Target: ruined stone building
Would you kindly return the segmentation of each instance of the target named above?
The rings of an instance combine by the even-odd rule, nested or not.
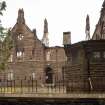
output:
[[[90,39],[90,35],[89,31],[90,31],[89,21],[89,17],[87,15],[86,24],[86,41],[83,41],[73,44],[64,43],[65,52],[67,56],[67,62],[65,65],[65,77],[68,82],[67,86],[67,90],[68,92],[73,91],[77,92],[75,91],[90,92],[88,91],[95,92],[101,92],[105,91],[105,56],[105,0],[102,6],[103,6],[101,10],[101,15],[99,21],[97,25],[94,33],[91,40],[88,39]],[[67,40],[64,42],[68,42]]]
[[[65,52],[63,47],[55,46],[57,47],[49,47],[48,30],[48,23],[46,18],[44,21],[44,31],[42,41],[38,39],[35,28],[32,32],[30,29],[26,24],[24,16],[24,12],[23,9],[19,9],[18,14],[17,21],[13,28],[11,30],[11,34],[13,42],[13,46],[9,60],[8,70],[7,68],[5,71],[5,75],[8,80],[19,79],[34,79],[39,81],[39,83],[46,84],[52,84],[56,82],[54,81],[62,81],[63,77],[63,70],[66,59],[66,57]]]
[[[86,31],[85,29],[86,35],[86,41],[79,42],[74,44],[71,44],[71,40],[70,32],[64,32],[63,35],[63,41],[64,47],[58,47],[60,46],[53,47],[49,47],[49,40],[48,35],[49,37],[48,30],[48,23],[46,18],[44,21],[44,30],[42,40],[39,40],[36,33],[36,30],[31,31],[27,25],[26,24],[24,17],[24,13],[23,9],[19,9],[18,14],[17,21],[11,31],[11,35],[13,42],[13,47],[11,51],[11,53],[8,64],[8,69],[6,69],[4,74],[7,79],[10,80],[19,79],[38,80],[38,84],[39,83],[43,85],[50,84],[55,84],[55,83],[60,81],[60,82],[64,81],[66,82],[67,92],[75,91],[86,91],[84,92],[95,91],[100,92],[105,91],[105,82],[104,84],[105,78],[105,14],[105,1],[104,1],[102,9],[100,18],[93,35],[91,40],[90,37],[90,30],[89,15],[87,15],[86,22]]]
[[[101,40],[105,39],[105,0],[102,5],[102,7],[99,20],[96,26],[94,33],[92,37],[93,40]]]
[[[66,54],[68,59],[66,64],[65,73],[65,77],[68,82],[68,91],[82,91],[86,92],[91,91],[105,91],[105,59],[105,40],[90,40],[88,41],[84,41],[73,44],[72,45],[68,44],[68,45],[66,44],[64,45]]]

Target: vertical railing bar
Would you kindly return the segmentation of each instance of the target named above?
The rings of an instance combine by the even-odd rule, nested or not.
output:
[[[60,94],[60,81],[58,81],[59,91]]]
[[[11,92],[12,94],[12,80],[10,80]]]
[[[20,82],[21,82],[21,93],[23,93],[22,81],[22,78]]]
[[[33,92],[33,77],[32,79],[32,94]]]
[[[37,79],[36,82],[36,94],[38,90],[37,89]]]
[[[14,94],[16,92],[15,89],[15,78],[14,81]]]
[[[30,91],[30,87],[29,82],[31,81],[27,80],[28,84],[28,94]]]

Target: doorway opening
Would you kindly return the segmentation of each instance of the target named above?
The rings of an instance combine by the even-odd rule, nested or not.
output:
[[[49,67],[48,66],[45,70],[45,80],[46,78],[45,82],[48,84],[52,84],[53,82],[53,73],[51,68]]]

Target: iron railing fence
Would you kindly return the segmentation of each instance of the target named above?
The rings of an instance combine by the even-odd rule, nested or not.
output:
[[[79,93],[83,92],[82,93],[86,92],[84,93],[95,93],[99,92],[104,93],[105,91],[105,77],[103,76],[95,76],[91,77],[85,76],[80,76],[74,77],[70,76],[72,77],[67,80],[56,80],[52,83],[47,83],[43,82],[45,83],[38,81],[40,80],[26,79],[19,79],[9,80],[5,79],[5,78],[0,80],[0,93],[32,93],[32,94],[36,93],[40,94],[40,93],[44,94],[48,93],[48,94],[52,93],[53,94],[59,93],[64,94],[73,93],[77,92],[76,93],[80,92]]]
[[[0,93],[66,93],[66,85],[65,83],[61,81],[57,81],[56,83],[46,84],[37,82],[39,81],[37,80],[1,80],[0,83]]]

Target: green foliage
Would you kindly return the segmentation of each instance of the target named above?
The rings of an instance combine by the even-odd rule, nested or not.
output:
[[[0,0],[0,15],[2,16],[3,15],[3,11],[6,10],[6,3],[7,2],[3,1]],[[3,34],[4,28],[3,26],[2,28],[2,24],[0,24],[0,39],[1,41],[4,37],[4,32]],[[1,23],[1,19],[0,22]]]
[[[0,64],[0,70],[5,70],[5,64],[6,63],[2,62]]]
[[[8,65],[6,64],[8,64],[8,60],[10,56],[12,47],[12,40],[10,30],[9,30],[6,35],[5,39],[1,42],[1,45],[0,56],[1,54],[0,59],[0,70],[4,70]]]
[[[7,10],[5,9],[6,7],[6,3],[7,2],[4,1],[0,2],[0,15],[3,15],[3,10]]]
[[[9,31],[5,30],[4,26],[3,28],[1,24],[0,23],[0,70],[4,70],[6,68],[9,56],[10,56],[10,51],[12,47],[12,43],[10,33],[10,29]],[[6,2],[4,1],[0,1],[0,15],[2,16],[3,15],[3,11],[6,10]],[[1,20],[0,22],[1,23]]]

